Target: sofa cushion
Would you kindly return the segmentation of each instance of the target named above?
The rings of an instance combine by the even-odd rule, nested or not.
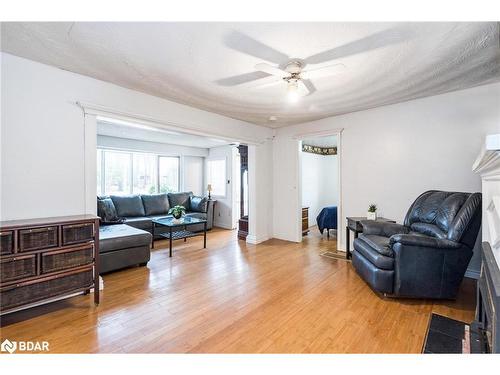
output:
[[[152,230],[152,219],[149,217],[126,217],[123,219],[125,219],[124,223],[130,226],[140,229],[150,231]]]
[[[102,224],[110,224],[121,223],[124,221],[118,215],[115,207],[110,197],[97,197],[97,212],[99,217]]]
[[[138,195],[131,195],[121,196],[111,195],[111,198],[117,210],[118,216],[123,217],[130,217],[145,216],[145,212],[141,197]]]
[[[169,203],[171,208],[172,208],[177,205],[179,205],[184,206],[186,210],[190,210],[190,197],[194,194],[191,192],[182,192],[180,193],[168,193]]]
[[[392,257],[393,256],[393,252],[390,246],[390,241],[388,237],[381,236],[377,235],[372,235],[360,234],[359,238],[362,240],[374,250],[380,254],[385,256]]]
[[[207,212],[208,204],[208,198],[206,197],[192,196],[190,198],[190,211],[195,212],[205,213]]]
[[[141,195],[142,200],[145,212],[145,215],[150,216],[150,215],[167,214],[170,208],[168,196],[167,194],[155,194],[153,195]]]
[[[134,247],[147,246],[151,243],[152,237],[150,233],[124,224],[119,224],[117,225],[105,225],[100,227],[99,232],[99,249],[100,253],[104,253]]]
[[[394,270],[394,259],[395,258],[383,255],[376,251],[361,238],[359,238],[354,240],[354,249],[362,255],[374,265],[378,268],[388,270]]]

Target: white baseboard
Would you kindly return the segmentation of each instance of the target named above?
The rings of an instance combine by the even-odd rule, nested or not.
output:
[[[270,238],[266,236],[262,237],[257,237],[253,235],[247,235],[246,240],[247,243],[253,244],[257,244],[261,243],[270,239]]]
[[[236,228],[233,228],[230,224],[224,223],[214,223],[213,226],[216,227],[224,229],[226,229],[231,230]]]

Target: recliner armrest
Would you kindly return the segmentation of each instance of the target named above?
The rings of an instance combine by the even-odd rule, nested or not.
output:
[[[369,235],[377,235],[382,236],[389,237],[395,234],[401,234],[401,233],[405,234],[409,232],[409,228],[402,225],[394,223],[377,221],[369,220],[363,220],[360,222],[363,227],[363,233]]]
[[[390,237],[390,244],[391,248],[395,243],[400,243],[404,245],[411,246],[428,247],[442,249],[457,249],[461,247],[461,244],[457,242],[451,241],[447,239],[440,239],[428,236],[421,235],[405,234],[395,234]]]

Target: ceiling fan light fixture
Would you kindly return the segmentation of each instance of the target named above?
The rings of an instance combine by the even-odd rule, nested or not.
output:
[[[298,101],[299,97],[298,86],[298,82],[295,80],[290,80],[289,82],[288,80],[287,91],[287,97],[289,101],[293,103]]]

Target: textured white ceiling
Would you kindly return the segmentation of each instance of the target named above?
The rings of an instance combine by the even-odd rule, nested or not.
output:
[[[78,73],[231,117],[271,127],[278,127],[466,88],[500,80],[500,56],[498,23],[130,23],[79,23],[3,23],[1,49],[6,52]],[[256,89],[226,86],[239,80],[266,76],[254,72],[255,63],[266,62],[283,67],[292,58],[304,59],[309,69],[341,62],[346,66],[344,74],[311,81],[317,90],[294,104],[287,103],[284,86]],[[269,116],[277,116],[277,121],[270,121]]]

